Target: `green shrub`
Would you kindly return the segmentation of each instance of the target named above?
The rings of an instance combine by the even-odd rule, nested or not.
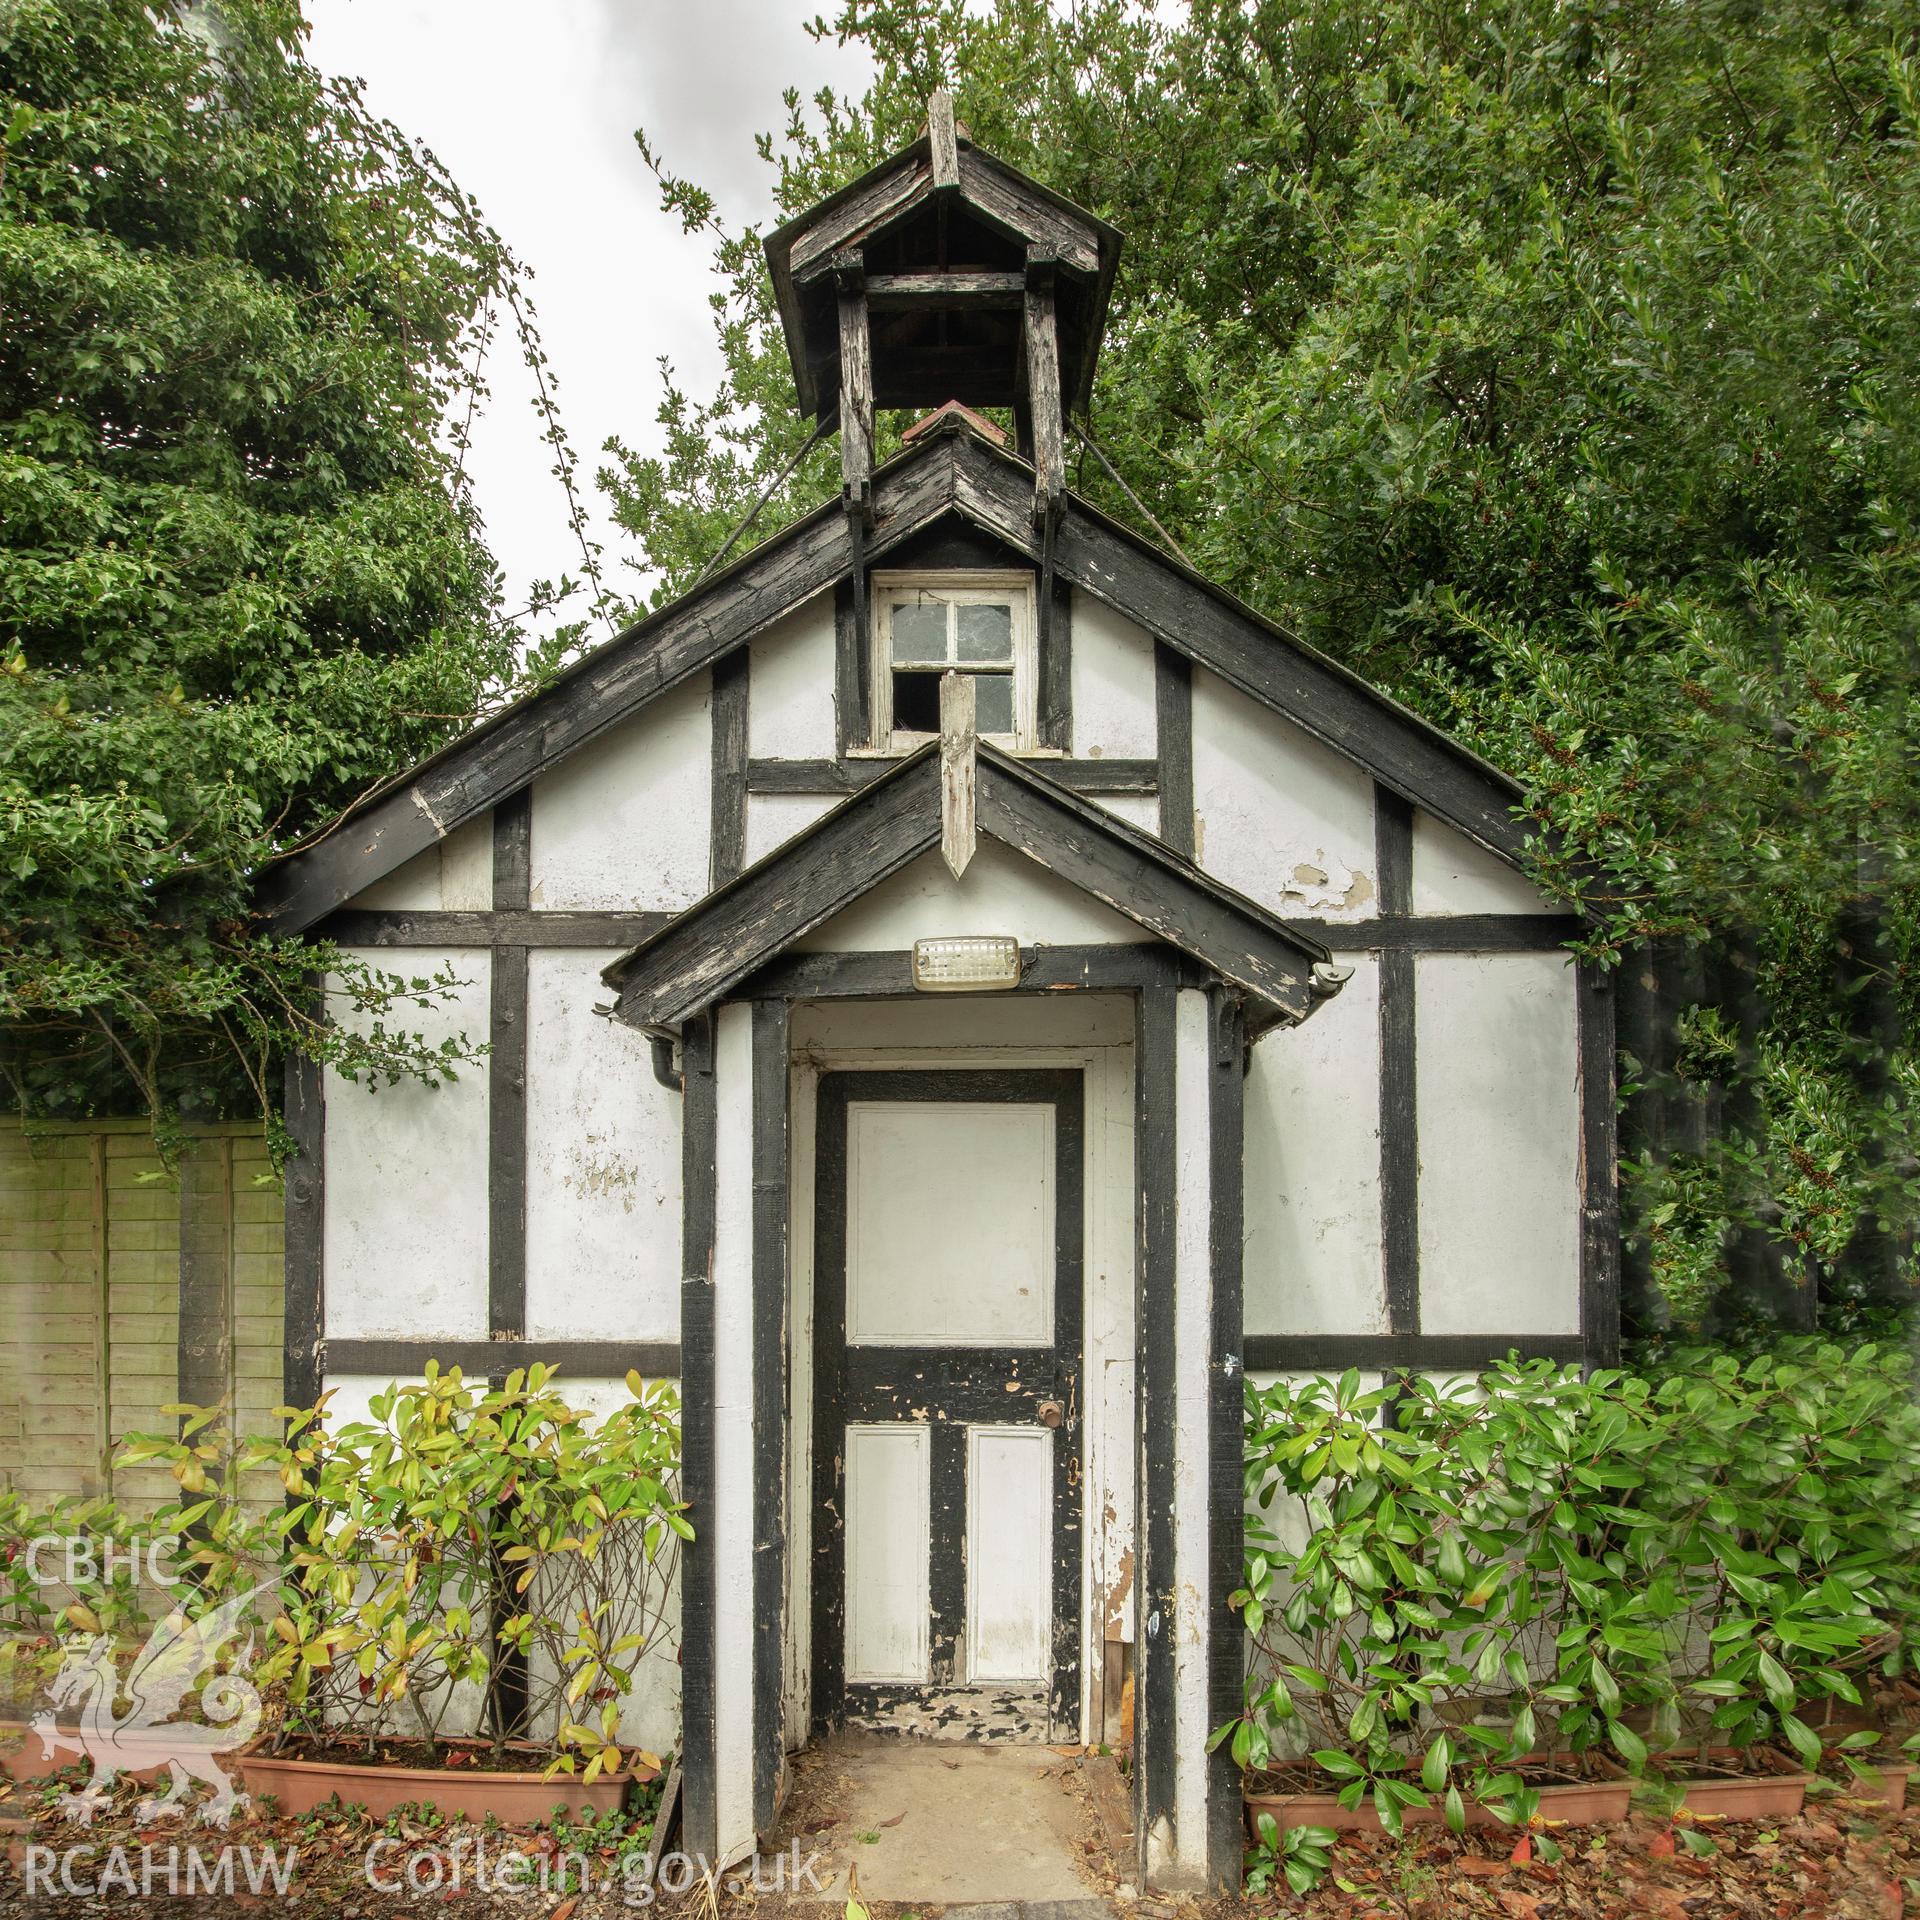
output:
[[[1457,1829],[1469,1794],[1518,1822],[1538,1808],[1515,1765],[1532,1750],[1606,1748],[1638,1776],[1687,1743],[1748,1746],[1778,1737],[1814,1766],[1823,1745],[1814,1723],[1828,1702],[1862,1703],[1862,1681],[1912,1668],[1920,1641],[1920,1415],[1909,1393],[1907,1357],[1868,1346],[1851,1352],[1807,1340],[1752,1358],[1684,1352],[1655,1377],[1511,1361],[1470,1382],[1417,1381],[1362,1392],[1359,1375],[1248,1387],[1248,1547],[1240,1607],[1252,1652],[1244,1713],[1214,1734],[1247,1770],[1308,1750],[1352,1806],[1368,1796],[1390,1830],[1406,1809],[1438,1798]]]
[[[307,1411],[287,1410],[287,1439],[246,1442],[235,1452],[211,1415],[193,1415],[183,1436],[132,1436],[123,1461],[167,1463],[183,1491],[179,1505],[150,1523],[195,1537],[190,1569],[208,1596],[269,1579],[278,1603],[250,1678],[279,1696],[283,1729],[351,1740],[393,1735],[439,1742],[459,1687],[480,1689],[482,1729],[496,1744],[528,1736],[548,1746],[555,1769],[591,1777],[619,1766],[618,1712],[640,1662],[658,1643],[679,1540],[691,1534],[679,1500],[680,1420],[675,1389],[628,1376],[631,1401],[594,1423],[552,1387],[553,1368],[538,1364],[491,1389],[429,1364],[427,1380],[374,1396],[368,1420],[326,1426]],[[288,1498],[285,1510],[261,1518],[218,1491],[226,1464],[277,1471]],[[528,1681],[521,1713],[500,1683],[506,1654],[520,1656]]]

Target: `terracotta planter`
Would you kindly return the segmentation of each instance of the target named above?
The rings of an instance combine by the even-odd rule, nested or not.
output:
[[[52,1756],[46,1755],[40,1738],[29,1724],[11,1720],[0,1720],[0,1776],[23,1782],[46,1779],[85,1758],[78,1745],[58,1747]],[[162,1762],[153,1765],[121,1769],[130,1777],[144,1781],[153,1779],[166,1769]],[[60,1723],[59,1732],[77,1742],[76,1730],[71,1723]]]
[[[1316,1825],[1338,1831],[1381,1832],[1381,1823],[1369,1799],[1349,1810],[1332,1794],[1255,1794],[1245,1796],[1248,1831],[1258,1839],[1257,1819],[1261,1813],[1271,1814],[1282,1831]],[[1578,1825],[1616,1823],[1626,1820],[1631,1802],[1631,1782],[1620,1780],[1545,1785],[1539,1788],[1539,1819],[1544,1822]],[[1409,1825],[1444,1824],[1444,1810],[1438,1800],[1404,1811],[1402,1820]],[[1471,1828],[1507,1825],[1488,1808],[1469,1798],[1465,1803],[1466,1824]]]
[[[423,1768],[304,1760],[249,1750],[238,1759],[247,1792],[255,1797],[272,1793],[283,1813],[298,1814],[315,1810],[333,1797],[363,1806],[378,1819],[407,1803],[428,1803],[449,1816],[481,1821],[490,1813],[503,1825],[530,1825],[545,1821],[557,1805],[598,1814],[618,1808],[628,1786],[658,1777],[649,1767],[598,1777],[589,1785],[566,1773],[546,1777],[537,1769],[521,1772],[486,1771],[470,1768]]]
[[[1780,1775],[1747,1775],[1716,1779],[1695,1779],[1687,1782],[1680,1807],[1688,1813],[1732,1820],[1787,1819],[1800,1814],[1811,1775],[1797,1773]]]
[[[1851,1778],[1843,1765],[1839,1771],[1839,1797],[1860,1804],[1881,1806],[1892,1812],[1902,1812],[1907,1804],[1913,1766],[1906,1764],[1875,1766],[1873,1778]]]

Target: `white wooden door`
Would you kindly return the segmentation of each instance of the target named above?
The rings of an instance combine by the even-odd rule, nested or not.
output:
[[[816,1719],[993,1738],[1046,1740],[1078,1737],[1080,1639],[1079,1393],[1082,1315],[1083,1087],[1077,1070],[829,1072],[819,1082],[816,1214],[815,1377],[814,1692]]]

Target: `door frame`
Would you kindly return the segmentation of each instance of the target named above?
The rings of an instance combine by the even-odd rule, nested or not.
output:
[[[852,1103],[871,1101],[1049,1104],[1054,1108],[1054,1340],[1050,1349],[967,1347],[949,1350],[970,1364],[941,1383],[942,1395],[967,1409],[958,1419],[929,1420],[929,1679],[925,1686],[854,1683],[878,1707],[958,1688],[966,1618],[967,1434],[969,1425],[1008,1425],[1011,1411],[1033,1418],[1042,1399],[1059,1397],[1065,1411],[1052,1448],[1051,1653],[1045,1729],[1034,1729],[1034,1740],[1077,1740],[1080,1730],[1086,1477],[1082,1457],[1085,1411],[1086,1067],[875,1065],[821,1070],[815,1086],[811,1468],[811,1723],[817,1732],[842,1722],[850,1683],[844,1679],[845,1588],[844,1447],[853,1366],[865,1377],[851,1390],[863,1403],[896,1390],[907,1405],[916,1398],[911,1380],[887,1381],[890,1356],[924,1366],[929,1348],[854,1348],[874,1357],[851,1363],[845,1337],[848,1114]],[[1036,1351],[1051,1356],[1044,1378],[1021,1378]]]

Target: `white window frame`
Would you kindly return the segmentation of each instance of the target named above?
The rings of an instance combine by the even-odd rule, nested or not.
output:
[[[910,751],[938,735],[893,725],[891,610],[929,593],[954,604],[1009,603],[1012,612],[1013,642],[1012,664],[1014,731],[980,736],[1022,754],[1038,751],[1038,654],[1033,575],[1028,571],[973,569],[938,572],[876,569],[871,576],[870,709],[873,719],[871,752],[894,754]]]

